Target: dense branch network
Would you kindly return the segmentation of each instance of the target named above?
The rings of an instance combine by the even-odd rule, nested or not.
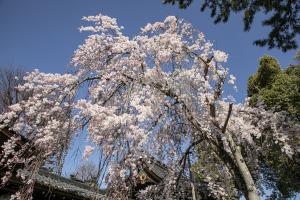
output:
[[[155,199],[171,198],[176,199],[186,194],[179,183],[182,177],[194,186],[195,182],[190,164],[197,160],[196,148],[204,144],[212,148],[222,162],[224,172],[240,179],[234,187],[250,199],[258,199],[255,181],[243,157],[242,148],[255,146],[255,139],[261,137],[261,131],[271,120],[276,125],[272,127],[270,132],[275,135],[274,140],[280,143],[283,152],[292,158],[294,152],[283,133],[284,129],[276,124],[279,118],[274,122],[274,115],[260,108],[256,110],[248,107],[247,104],[235,104],[223,95],[223,89],[228,79],[228,86],[233,86],[236,78],[232,75],[228,76],[228,69],[221,65],[227,61],[228,54],[212,48],[212,44],[204,38],[203,33],[197,31],[188,23],[173,16],[167,17],[164,21],[146,25],[136,37],[130,39],[122,34],[122,28],[117,25],[116,19],[101,15],[84,17],[84,21],[93,22],[91,26],[80,27],[81,31],[93,32],[75,52],[72,61],[76,71],[71,74],[46,74],[37,70],[29,74],[23,79],[27,82],[17,88],[21,91],[29,91],[33,94],[29,99],[10,106],[8,112],[0,116],[1,128],[8,128],[26,137],[31,142],[15,150],[17,136],[4,143],[0,163],[7,171],[1,182],[5,184],[11,176],[16,164],[22,164],[23,171],[19,169],[18,174],[26,184],[27,193],[18,192],[13,198],[20,199],[29,198],[34,184],[34,175],[46,161],[60,155],[62,147],[70,144],[72,140],[82,129],[86,130],[89,144],[85,149],[83,157],[87,160],[96,147],[100,148],[104,158],[108,159],[107,172],[102,174],[100,180],[105,179],[111,197],[126,199],[131,192],[128,183],[137,184],[140,161],[148,162],[154,157],[170,169],[168,175],[161,184],[149,187],[139,193],[139,197]],[[229,198],[228,189],[206,176],[207,188],[212,198],[219,199]],[[29,148],[35,148],[34,153],[24,156]],[[263,113],[259,122],[253,123],[257,117],[257,113]],[[32,173],[24,173],[24,170]]]

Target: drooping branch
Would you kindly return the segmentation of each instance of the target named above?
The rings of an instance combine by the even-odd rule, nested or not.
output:
[[[177,187],[182,176],[182,174],[184,171],[186,165],[186,161],[189,156],[190,152],[191,154],[191,149],[202,142],[205,139],[201,138],[203,139],[200,139],[191,143],[189,147],[185,150],[185,152],[180,160],[179,164],[181,165],[181,169],[178,174],[176,181],[176,185]]]
[[[231,103],[230,102],[229,107],[226,119],[222,128],[222,133],[224,134],[226,131],[226,129],[228,125],[229,120],[231,115],[233,104]]]

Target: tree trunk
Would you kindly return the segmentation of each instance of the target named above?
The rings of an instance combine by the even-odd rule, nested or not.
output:
[[[260,198],[257,193],[257,190],[254,181],[250,172],[247,165],[246,164],[242,155],[240,146],[236,145],[230,133],[228,133],[228,140],[230,144],[233,154],[235,160],[240,173],[241,173],[242,176],[247,190],[247,194],[245,194],[248,200],[259,200]]]
[[[191,181],[192,198],[192,200],[197,200],[197,195],[196,188],[194,182],[195,184],[195,181],[192,170],[191,171],[191,167],[190,156],[188,156],[189,172],[190,177]]]

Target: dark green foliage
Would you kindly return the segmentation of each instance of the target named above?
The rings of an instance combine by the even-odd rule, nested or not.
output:
[[[257,102],[258,98],[260,98],[268,108],[272,108],[276,111],[280,111],[283,110],[288,112],[294,116],[300,117],[300,65],[290,66],[285,70],[281,71],[280,67],[276,59],[269,56],[265,56],[260,59],[259,67],[255,75],[249,76],[248,85],[248,95],[250,98],[250,105],[254,106]]]
[[[295,123],[299,123],[300,115],[300,64],[296,65],[291,65],[284,70],[281,70],[277,60],[269,56],[263,56],[260,60],[259,66],[257,72],[253,75],[249,77],[248,84],[248,95],[250,98],[250,105],[255,106],[259,98],[261,99],[268,109],[272,109],[276,111],[286,111],[296,118]],[[293,197],[295,193],[300,192],[300,157],[299,152],[295,154],[292,159],[283,154],[282,154],[280,145],[269,142],[274,140],[270,136],[267,129],[263,137],[256,142],[261,145],[262,153],[259,158],[264,185],[274,192],[270,195],[270,199],[285,199]],[[299,133],[295,132],[289,132],[289,144],[296,149],[300,146]],[[300,50],[296,57],[300,62]]]
[[[163,1],[165,3],[163,4],[171,3],[173,5],[178,2],[179,8],[185,9],[186,8],[191,4],[193,0],[167,0]]]
[[[280,49],[284,52],[288,50],[297,48],[297,43],[296,38],[300,33],[300,1],[298,0],[226,0],[203,0],[201,7],[201,11],[208,9],[211,11],[211,16],[214,20],[215,23],[223,22],[227,22],[230,16],[231,12],[237,13],[239,12],[243,12],[244,30],[249,31],[254,18],[256,13],[262,11],[270,17],[261,22],[263,26],[267,26],[271,28],[267,38],[261,39],[254,41],[254,44],[260,46],[267,46],[270,48],[274,48],[276,47]],[[194,0],[163,0],[165,4],[169,3],[174,5],[174,4],[178,3],[179,7],[184,9],[191,5]]]
[[[259,64],[260,66],[257,73],[257,78],[259,81],[259,86],[263,88],[268,86],[267,85],[271,82],[273,82],[278,74],[280,74],[281,70],[277,60],[269,56],[265,56],[260,59],[260,63]]]
[[[281,149],[278,145],[270,145],[264,149],[264,153],[259,160],[263,161],[262,166],[262,172],[264,176],[264,182],[267,187],[273,191],[271,196],[276,197],[273,199],[285,199],[293,197],[294,193],[300,191],[300,164],[288,158],[286,155],[282,154]]]
[[[263,88],[267,87],[269,83],[273,82],[276,77],[281,71],[280,66],[277,61],[277,60],[269,56],[265,56],[260,59],[259,67],[257,73],[254,75],[249,77],[248,86],[248,96],[251,96],[257,93]]]

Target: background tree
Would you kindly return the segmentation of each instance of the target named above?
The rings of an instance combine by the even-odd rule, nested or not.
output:
[[[215,23],[223,22],[227,22],[232,12],[236,13],[243,12],[244,27],[244,31],[249,31],[252,23],[255,16],[258,12],[263,12],[270,17],[263,21],[262,24],[263,26],[267,26],[271,28],[267,38],[261,39],[254,41],[254,44],[260,46],[266,46],[271,49],[275,47],[280,49],[285,52],[288,50],[297,48],[297,37],[300,33],[300,2],[297,0],[288,0],[284,1],[280,0],[256,0],[252,1],[248,0],[203,0],[201,7],[201,11],[205,11],[207,9],[211,9],[211,17],[213,17]],[[178,3],[179,8],[185,9],[192,4],[193,0],[164,0],[163,2],[166,4],[174,4]]]
[[[271,108],[277,111],[285,111],[299,118],[300,116],[300,64],[288,66],[285,70],[281,70],[280,66],[275,58],[273,58],[270,56],[264,56],[260,59],[259,66],[257,72],[253,75],[249,77],[248,84],[248,95],[250,98],[250,104],[255,105],[258,101],[259,97],[267,107],[267,108],[271,109]]]
[[[251,106],[260,106],[256,104],[263,102],[267,106],[264,108],[278,112],[287,112],[291,115],[299,119],[300,91],[300,74],[299,72],[300,68],[299,64],[288,66],[286,70],[282,70],[277,60],[270,56],[263,56],[260,60],[257,73],[249,77],[248,84],[248,94]],[[264,150],[258,155],[259,161],[255,161],[249,150],[245,149],[245,157],[256,180],[262,181],[268,189],[273,191],[270,198],[287,198],[291,197],[300,191],[300,167],[299,162],[300,160],[299,153],[295,155],[294,161],[285,156],[282,156],[280,148],[278,144],[268,142],[273,140],[268,132],[270,130],[265,130],[266,132],[264,137],[257,141],[257,145]],[[201,181],[205,175],[213,179],[225,188],[226,192],[233,198],[239,195],[233,186],[238,178],[224,172],[222,168],[222,163],[216,154],[212,152],[209,146],[202,146],[198,145],[198,154],[199,158],[193,167],[194,172]],[[289,137],[294,148],[300,148],[300,136],[296,132],[290,131]],[[295,57],[298,63],[300,59],[296,57],[300,55],[300,50]],[[290,118],[286,120],[295,120],[295,118]],[[255,167],[259,164],[259,168]]]
[[[20,67],[15,67],[17,66],[9,65],[11,66],[2,67],[0,70],[0,113],[1,113],[7,110],[8,106],[17,103],[22,100],[27,100],[30,95],[29,93],[21,92],[16,89],[18,85],[24,84],[26,82],[22,79],[25,75],[25,74],[24,70]]]
[[[90,146],[87,146],[84,151],[81,163],[79,166],[72,175],[73,176],[77,179],[86,182],[90,183],[93,187],[99,186],[100,188],[103,187],[104,179],[108,169],[107,168],[112,157],[111,155],[107,155],[107,157],[101,148],[97,149],[96,155],[98,159],[88,160],[88,156],[89,157],[91,152],[94,151],[94,148]]]
[[[9,106],[18,103],[22,101],[26,101],[32,96],[32,92],[28,91],[22,91],[18,90],[18,86],[25,84],[27,80],[24,80],[26,73],[22,67],[18,66],[8,65],[0,69],[0,113],[2,113],[9,110]],[[64,147],[62,145],[62,150],[60,155],[52,156],[52,158],[45,163],[45,167],[55,173],[60,174],[62,173],[62,169],[68,146],[66,142]]]
[[[296,121],[293,123],[299,123],[300,105],[300,64],[292,65],[288,66],[285,70],[282,70],[277,60],[270,56],[263,56],[260,60],[257,72],[248,79],[248,95],[250,98],[250,104],[255,107],[261,102],[267,106],[266,108],[273,110],[276,112],[287,112],[295,118],[287,118],[287,120]],[[261,168],[261,172],[263,175],[263,181],[268,188],[273,191],[270,197],[274,199],[289,198],[296,194],[295,193],[300,192],[300,156],[299,152],[295,154],[295,160],[291,160],[287,157],[282,156],[280,148],[277,144],[271,144],[268,142],[272,139],[270,135],[266,133],[264,138],[256,142],[258,142],[263,150],[259,157]],[[296,148],[300,149],[300,135],[296,132],[289,132],[289,137],[292,145]],[[296,56],[296,59],[299,63],[299,51]]]
[[[95,182],[98,171],[96,165],[93,163],[89,161],[90,162],[84,162],[75,170],[74,175],[75,178],[84,182]]]

